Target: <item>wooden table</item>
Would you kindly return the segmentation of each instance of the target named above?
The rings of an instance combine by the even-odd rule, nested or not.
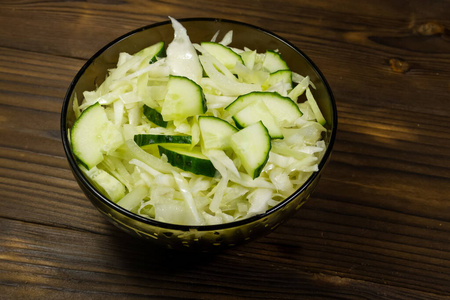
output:
[[[444,299],[450,295],[450,1],[355,1],[245,1],[241,0],[229,1],[29,1],[0,1],[0,299],[111,299],[115,298],[268,299],[338,298],[343,299]],[[188,255],[160,251],[121,232],[105,220],[82,194],[69,169],[61,144],[59,127],[61,103],[72,78],[89,57],[109,41],[135,28],[166,20],[168,15],[178,18],[195,17],[212,17],[232,19],[269,29],[289,40],[313,59],[329,81],[337,101],[339,124],[334,153],[317,189],[306,205],[292,218],[267,237],[214,255]]]

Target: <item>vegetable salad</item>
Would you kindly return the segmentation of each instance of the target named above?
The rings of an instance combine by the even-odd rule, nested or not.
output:
[[[313,96],[314,86],[310,79],[291,70],[276,49],[260,53],[250,48],[237,49],[231,46],[234,32],[228,31],[219,42],[219,32],[209,40],[198,44],[191,42],[187,30],[176,20],[170,17],[174,31],[174,40],[166,46],[163,41],[150,46],[134,54],[120,53],[116,67],[110,70],[104,82],[93,91],[84,91],[81,102],[75,97],[73,108],[77,119],[69,134],[74,154],[83,173],[107,198],[133,213],[163,222],[187,225],[209,225],[231,222],[262,213],[281,202],[294,192],[315,172],[326,147],[323,137],[325,121]]]

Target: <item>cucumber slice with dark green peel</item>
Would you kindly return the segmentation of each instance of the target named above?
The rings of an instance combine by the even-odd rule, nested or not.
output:
[[[244,62],[239,54],[235,53],[232,49],[221,44],[213,42],[202,42],[201,45],[206,51],[212,55],[218,60],[228,69],[233,69],[237,62],[238,63],[244,64]]]
[[[146,134],[136,134],[138,135],[134,135],[134,140],[138,146],[142,146],[154,144],[191,144],[192,140],[192,136],[174,135],[166,135]]]
[[[275,119],[263,101],[255,101],[241,110],[233,116],[233,118],[238,128],[244,128],[261,121],[267,129],[272,139],[282,139],[283,137],[280,127]]]
[[[201,134],[202,142],[203,147],[208,150],[211,149],[218,149],[223,150],[227,149],[231,147],[230,142],[230,137],[239,130],[225,120],[212,116],[199,116],[198,120]]]
[[[277,122],[281,126],[289,126],[293,124],[302,114],[297,104],[287,97],[282,96],[275,92],[253,92],[240,96],[234,101],[225,108],[232,116],[236,115],[240,111],[249,105],[255,102],[259,101],[263,101]]]
[[[164,121],[183,120],[189,117],[199,115],[205,113],[207,109],[206,103],[206,99],[200,86],[192,80],[182,76],[176,76],[170,75],[167,87],[167,93],[162,107],[161,114]]]
[[[166,56],[165,47],[165,42],[161,41],[142,50],[137,53],[136,52],[136,56],[144,56],[149,58],[149,64],[156,62],[159,58],[162,58]]]
[[[271,138],[268,131],[261,121],[256,123],[245,128],[234,134],[231,138],[231,147],[240,160],[246,171],[253,179],[257,178],[266,164],[268,160],[271,147]]]
[[[293,86],[292,81],[292,72],[289,70],[280,70],[270,74],[268,80],[263,84],[263,88],[266,89],[277,84],[282,83],[289,84],[291,90]]]
[[[280,54],[280,53],[271,50],[267,50],[265,54],[265,57],[263,63],[263,68],[265,69],[271,73],[281,70],[289,70],[289,68],[287,64],[282,58]]]
[[[215,177],[216,171],[211,161],[205,156],[201,152],[200,148],[196,147],[192,149],[180,146],[165,145],[163,146],[160,145],[158,148],[161,155],[163,154],[167,156],[168,162],[173,166],[177,167],[181,169],[198,175],[202,175],[210,177]]]
[[[75,122],[72,128],[71,133],[72,151],[81,164],[85,166],[88,170],[95,166],[103,160],[105,151],[117,149],[123,142],[123,138],[120,130],[115,127],[113,123],[108,120],[107,115],[104,108],[98,102],[83,111],[83,112]]]
[[[157,111],[157,110],[150,107],[144,104],[143,108],[143,112],[146,118],[150,121],[156,125],[166,128],[168,124],[168,122],[164,121],[164,120],[160,112]]]

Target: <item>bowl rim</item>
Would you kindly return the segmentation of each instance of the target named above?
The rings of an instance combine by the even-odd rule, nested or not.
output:
[[[337,131],[337,123],[338,123],[336,102],[331,89],[323,74],[313,61],[301,50],[290,42],[278,35],[270,31],[254,25],[239,21],[220,18],[181,18],[176,20],[181,23],[190,22],[206,22],[229,23],[251,28],[255,30],[259,31],[276,39],[290,47],[300,55],[309,63],[323,83],[329,96],[332,109],[332,119],[330,140],[325,153],[322,158],[318,166],[318,171],[313,172],[303,185],[283,201],[263,213],[235,221],[226,223],[211,225],[184,225],[162,222],[139,215],[125,209],[118,205],[101,194],[90,182],[80,170],[72,153],[70,143],[68,138],[67,117],[67,112],[69,108],[70,98],[77,83],[86,70],[94,61],[98,57],[106,50],[122,40],[139,32],[171,23],[170,20],[158,22],[135,29],[124,34],[109,42],[88,59],[75,76],[71,82],[68,88],[62,104],[60,124],[61,136],[64,150],[68,161],[72,170],[78,178],[101,202],[119,213],[136,221],[160,228],[175,230],[186,232],[194,230],[199,231],[218,231],[242,226],[260,220],[285,207],[310,186],[323,170],[331,155]]]

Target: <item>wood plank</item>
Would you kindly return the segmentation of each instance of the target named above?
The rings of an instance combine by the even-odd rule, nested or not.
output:
[[[70,83],[75,75],[85,62],[84,60],[61,57],[29,51],[9,49],[0,47],[0,104],[4,104],[14,107],[26,108],[56,114],[60,114],[62,102]]]

